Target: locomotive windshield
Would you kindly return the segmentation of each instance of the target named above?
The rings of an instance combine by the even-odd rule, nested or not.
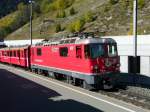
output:
[[[108,45],[106,46],[107,50],[107,54],[108,53],[107,55],[110,57],[117,56],[117,46],[113,44]]]
[[[86,58],[90,58],[94,59],[100,57],[112,57],[117,56],[117,48],[116,44],[92,44],[90,45],[86,45],[85,48],[85,56]]]
[[[91,58],[95,58],[105,56],[105,52],[104,45],[98,44],[92,44],[94,45],[90,45],[91,53]]]

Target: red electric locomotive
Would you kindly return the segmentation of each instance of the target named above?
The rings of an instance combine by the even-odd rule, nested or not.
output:
[[[90,33],[77,34],[76,32],[76,34],[68,38],[55,42],[47,42],[42,43],[32,46],[20,47],[16,47],[4,48],[0,49],[0,61],[2,62],[20,66],[26,68],[28,68],[35,72],[45,74],[58,79],[62,78],[66,78],[67,82],[71,84],[77,85],[81,85],[83,87],[87,89],[97,88],[101,88],[108,89],[113,87],[115,83],[115,81],[116,73],[120,72],[120,60],[117,51],[117,44],[113,39],[109,38],[102,38],[94,37],[94,35]]]
[[[57,42],[49,42],[38,45],[32,46],[31,49],[31,58],[30,63],[31,61],[31,67],[32,71],[34,71],[42,73],[47,73],[51,76],[57,78],[66,78],[68,82],[76,85],[80,85],[87,89],[103,87],[104,89],[111,88],[114,84],[115,80],[115,73],[120,72],[120,60],[117,51],[117,44],[113,39],[109,38],[98,38],[92,37],[95,35],[83,34],[81,35],[75,35],[69,38],[63,39]]]

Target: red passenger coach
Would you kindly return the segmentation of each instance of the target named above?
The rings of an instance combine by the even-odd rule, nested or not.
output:
[[[31,47],[31,68],[33,71],[42,72],[46,72],[51,76],[57,78],[66,78],[68,82],[77,85],[81,85],[85,88],[101,87],[108,88],[106,87],[111,87],[114,82],[115,73],[120,72],[120,62],[119,57],[117,51],[117,44],[113,39],[107,38],[96,38],[92,35],[86,34],[82,34],[84,35],[75,35],[69,38],[63,39],[57,42],[53,42],[41,43],[41,45],[36,45]]]
[[[29,68],[30,63],[28,62],[30,62],[29,58],[30,60],[29,55],[30,47],[28,46],[24,47],[14,47],[4,48],[0,49],[0,59],[1,59],[0,61],[4,63],[13,64],[11,65],[16,65],[27,68],[28,66]]]

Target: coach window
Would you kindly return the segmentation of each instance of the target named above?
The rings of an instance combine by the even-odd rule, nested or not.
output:
[[[37,56],[41,56],[42,55],[42,51],[41,48],[37,48]]]
[[[7,56],[7,51],[6,52],[5,50],[4,55]]]
[[[3,56],[5,56],[5,51],[3,51]]]
[[[5,51],[5,56],[7,56],[7,51]]]
[[[16,57],[16,51],[14,51],[14,57]]]
[[[32,55],[34,55],[34,49],[32,47]]]
[[[81,60],[82,56],[82,53],[81,46],[77,46],[76,49],[76,58],[80,58]]]
[[[10,56],[12,56],[12,51],[10,51]]]
[[[68,55],[68,48],[66,47],[61,48],[59,50],[60,56],[65,57],[69,56]]]
[[[21,53],[21,57],[24,57],[24,51],[22,49]]]
[[[17,54],[17,56],[20,57],[20,51],[18,49]]]
[[[9,51],[7,51],[7,56],[9,56]]]

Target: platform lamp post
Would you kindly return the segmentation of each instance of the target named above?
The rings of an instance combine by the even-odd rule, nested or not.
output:
[[[29,0],[30,6],[30,41],[31,43],[30,44],[32,45],[32,22],[33,10],[33,5],[34,1],[30,0]]]
[[[134,63],[134,72],[136,75],[137,71],[137,23],[138,9],[138,0],[134,0],[133,3],[134,1],[133,6],[134,4],[133,9],[133,49]]]

